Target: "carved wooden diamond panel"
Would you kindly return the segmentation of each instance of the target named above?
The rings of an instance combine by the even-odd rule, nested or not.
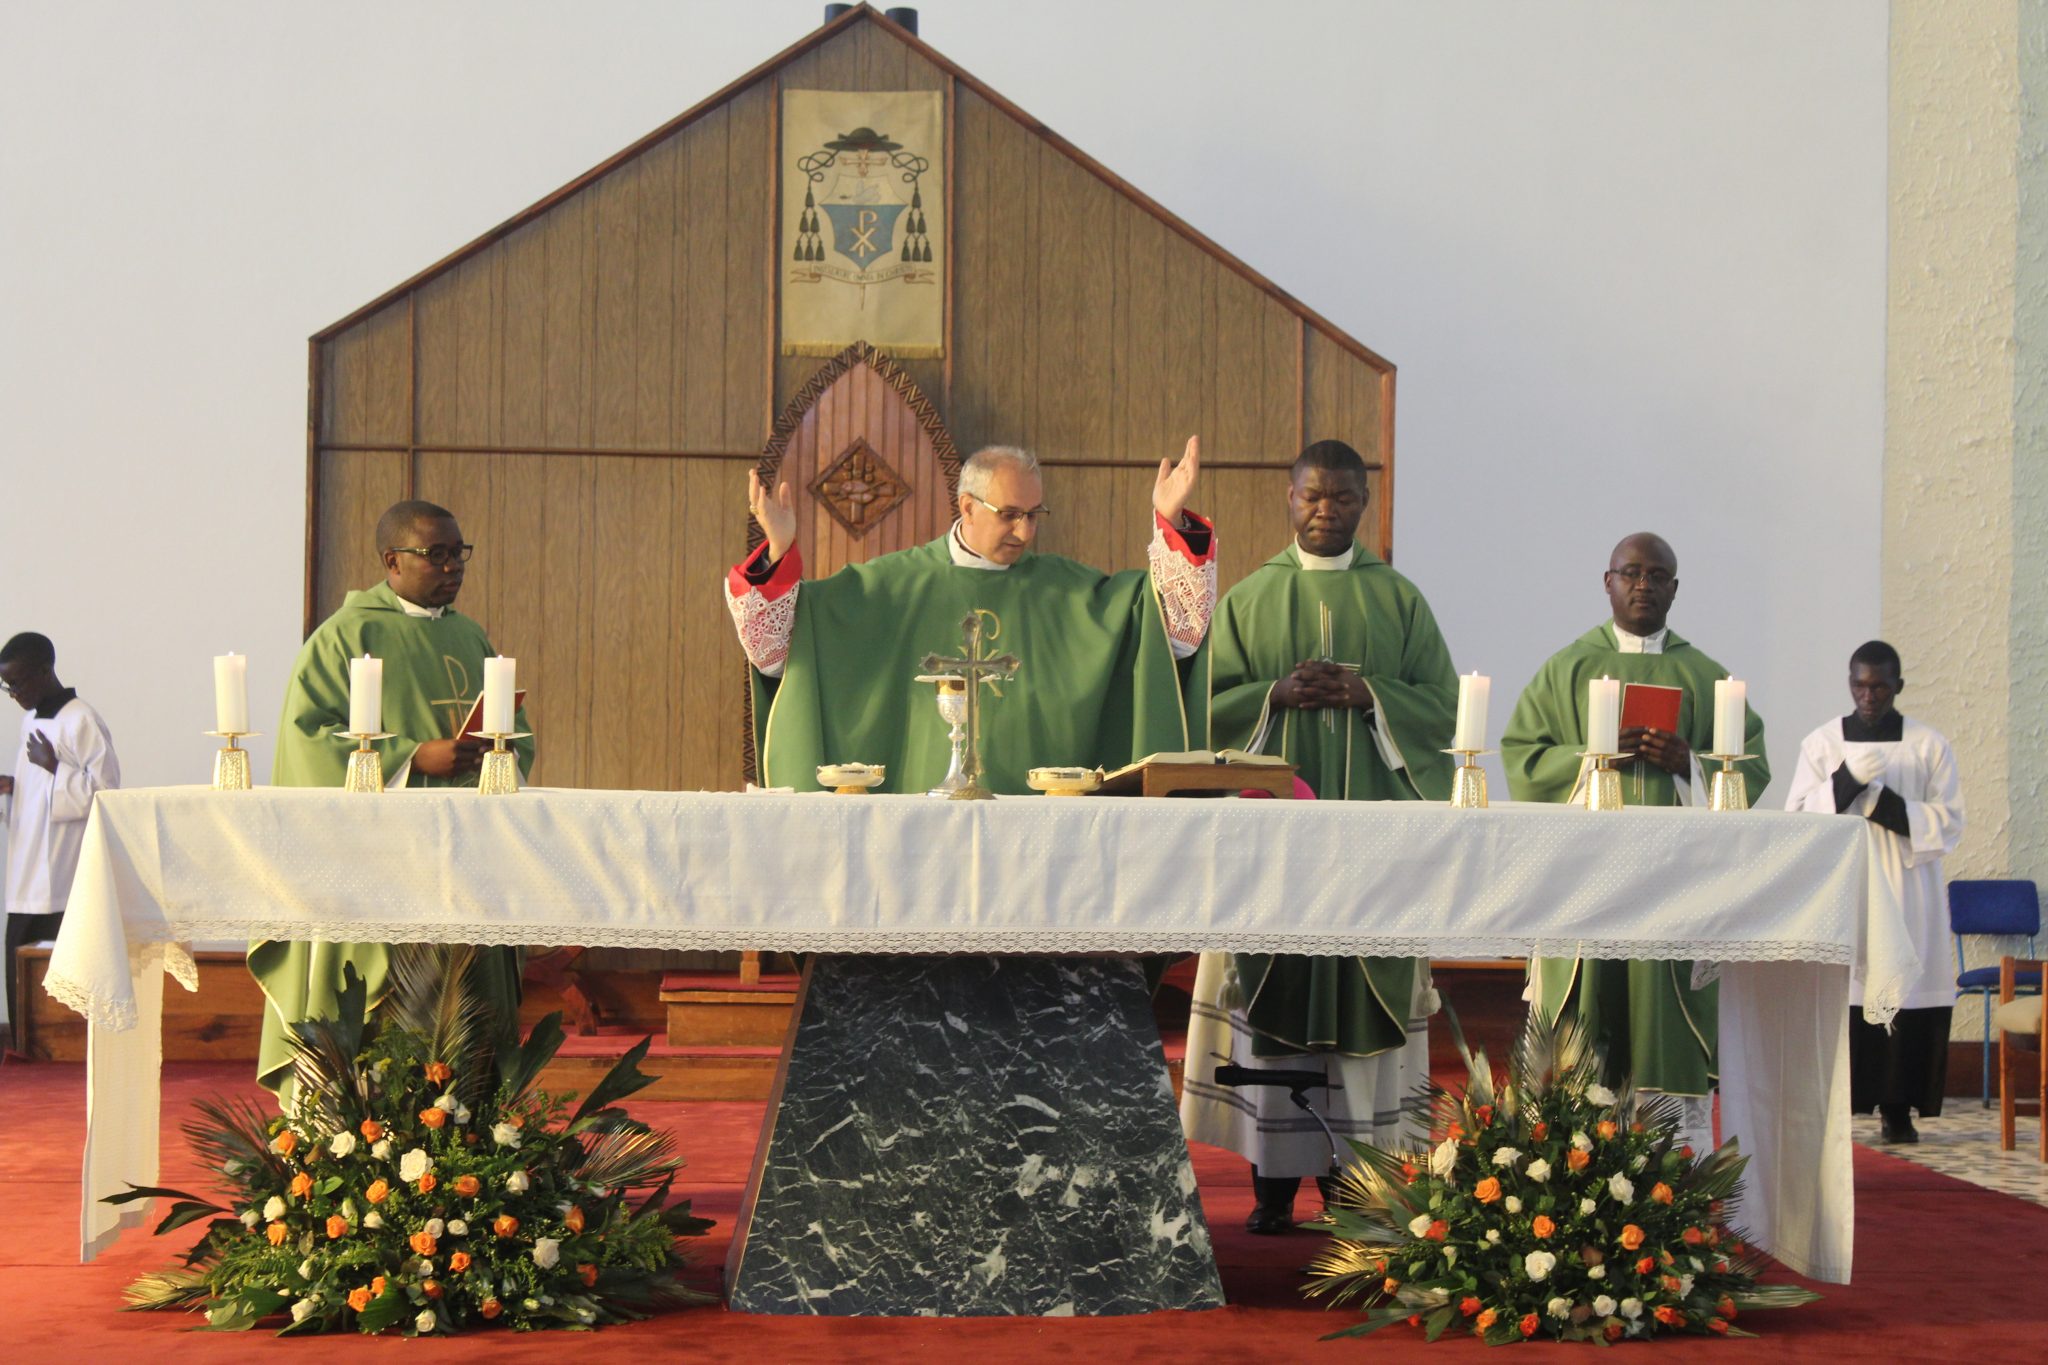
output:
[[[860,539],[912,493],[908,482],[879,457],[863,438],[856,437],[843,453],[810,485],[810,489],[833,517]]]

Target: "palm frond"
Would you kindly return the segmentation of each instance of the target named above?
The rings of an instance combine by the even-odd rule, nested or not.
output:
[[[172,1268],[144,1273],[123,1290],[127,1304],[123,1311],[150,1311],[174,1308],[197,1310],[211,1297],[206,1274],[200,1270]]]
[[[267,1113],[246,1097],[232,1099],[215,1096],[194,1101],[196,1115],[181,1126],[194,1154],[210,1169],[224,1172],[231,1161],[246,1169],[267,1168],[277,1185],[289,1179],[289,1170],[280,1156],[269,1146],[268,1123],[276,1115]]]
[[[389,973],[390,990],[381,1007],[384,1017],[398,1027],[427,1039],[431,1058],[452,1066],[454,1092],[465,1105],[479,1105],[497,1084],[491,1068],[498,1038],[516,1033],[516,1021],[502,1018],[493,993],[484,989],[477,977],[494,965],[473,945],[402,944],[393,946]]]
[[[610,1189],[629,1189],[658,1184],[671,1176],[680,1163],[671,1134],[653,1132],[640,1124],[583,1136],[584,1156],[575,1173],[580,1181]]]

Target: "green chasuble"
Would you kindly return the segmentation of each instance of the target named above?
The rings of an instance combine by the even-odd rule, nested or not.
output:
[[[1539,959],[1531,965],[1537,1005],[1550,1020],[1569,1009],[1577,1011],[1607,1051],[1610,1078],[1632,1075],[1637,1086],[1682,1095],[1706,1095],[1717,1073],[1717,987],[1691,988],[1691,962]],[[1587,683],[1601,677],[1681,688],[1679,732],[1696,754],[1712,750],[1712,684],[1728,671],[1674,632],[1668,632],[1662,654],[1619,652],[1612,622],[1591,630],[1546,662],[1523,692],[1501,738],[1501,751],[1512,797],[1519,801],[1562,802],[1571,795],[1579,774],[1586,733]],[[1667,806],[1679,804],[1675,778],[1645,760],[1620,769],[1625,804]],[[1743,765],[1752,805],[1769,781],[1761,720],[1753,709],[1748,712],[1745,751],[1756,756]],[[1704,804],[1704,791],[1688,794],[1694,804]]]
[[[348,594],[342,607],[309,636],[295,662],[279,727],[272,781],[277,786],[341,787],[353,742],[339,737],[349,726],[349,659],[367,654],[383,661],[382,722],[393,737],[376,744],[387,781],[393,780],[422,741],[453,737],[481,691],[484,660],[496,653],[479,623],[449,608],[437,619],[407,614],[388,583]],[[345,963],[364,977],[373,1008],[385,992],[389,947],[375,943],[294,943],[267,941],[251,944],[247,960],[267,999],[259,1048],[258,1079],[276,1090],[289,1075],[288,1023],[334,1015]],[[506,1018],[516,1018],[520,968],[517,949],[499,949],[482,952],[479,965]],[[476,775],[441,780],[410,772],[409,787],[475,786]],[[515,740],[523,774],[533,763],[533,739]],[[531,730],[523,708],[516,717],[516,729]]]
[[[1224,595],[1205,650],[1211,685],[1211,745],[1284,755],[1322,800],[1447,800],[1451,784],[1451,762],[1443,751],[1453,736],[1458,686],[1451,657],[1427,602],[1411,582],[1360,545],[1347,570],[1306,570],[1292,544]],[[1415,959],[1233,955],[1257,1057],[1320,1051],[1369,1056],[1403,1046],[1418,963]],[[1359,666],[1400,765],[1390,765],[1369,715],[1359,710],[1322,712],[1272,708],[1270,690],[1302,661],[1322,655],[1322,607],[1329,607],[1331,659]]]
[[[982,689],[982,782],[998,793],[1027,793],[1027,770],[1040,766],[1118,767],[1152,753],[1189,748],[1180,674],[1148,571],[1106,574],[1063,557],[1029,553],[1005,571],[954,566],[945,537],[802,583],[785,668],[778,680],[753,671],[756,741],[762,785],[815,790],[819,764],[858,762],[887,764],[884,792],[921,793],[935,786],[947,773],[951,748],[932,685],[914,682],[926,655],[959,656],[962,619],[975,610],[995,615],[984,625],[986,653],[1015,655],[1020,662],[1015,678]]]

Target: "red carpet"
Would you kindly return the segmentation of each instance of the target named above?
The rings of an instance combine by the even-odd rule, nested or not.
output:
[[[1211,1313],[1091,1320],[783,1319],[697,1309],[591,1335],[490,1333],[451,1342],[324,1338],[278,1341],[266,1333],[194,1334],[192,1316],[118,1312],[121,1288],[140,1271],[167,1263],[184,1234],[160,1240],[136,1230],[90,1266],[76,1264],[77,1175],[84,1120],[83,1067],[50,1063],[0,1068],[0,1256],[6,1327],[0,1355],[11,1362],[74,1362],[395,1359],[543,1361],[659,1358],[761,1362],[803,1359],[869,1361],[973,1357],[977,1365],[1069,1355],[1134,1361],[1223,1359],[1473,1358],[1482,1348],[1467,1340],[1427,1345],[1400,1328],[1360,1342],[1323,1343],[1318,1338],[1354,1319],[1302,1301],[1296,1271],[1317,1246],[1314,1237],[1251,1238],[1239,1230],[1250,1203],[1247,1174],[1235,1156],[1198,1146],[1195,1161],[1231,1307]],[[1777,1360],[2025,1360],[2048,1356],[2048,1209],[1969,1185],[1871,1151],[1858,1149],[1857,1281],[1853,1286],[1820,1286],[1827,1298],[1806,1308],[1744,1319],[1767,1334],[1754,1343],[1702,1339],[1627,1348],[1633,1354],[1723,1362]],[[643,1120],[676,1132],[692,1161],[684,1182],[698,1209],[721,1224],[697,1249],[704,1283],[715,1284],[759,1125],[758,1104],[652,1103],[634,1107]],[[176,1134],[186,1103],[208,1093],[252,1089],[243,1066],[173,1064],[165,1069],[165,1185],[207,1189]],[[1584,1360],[1594,1348],[1532,1344],[1517,1347],[1512,1358],[1562,1355]]]

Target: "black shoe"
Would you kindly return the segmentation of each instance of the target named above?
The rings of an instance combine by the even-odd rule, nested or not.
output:
[[[1296,1225],[1293,1209],[1294,1200],[1299,1184],[1299,1178],[1270,1178],[1259,1176],[1254,1167],[1253,1180],[1255,1206],[1245,1225],[1247,1232],[1256,1235],[1281,1235],[1293,1230]]]
[[[1889,1114],[1882,1115],[1880,1140],[1889,1145],[1911,1145],[1920,1142],[1920,1136],[1913,1124],[1909,1113],[1897,1116]]]

